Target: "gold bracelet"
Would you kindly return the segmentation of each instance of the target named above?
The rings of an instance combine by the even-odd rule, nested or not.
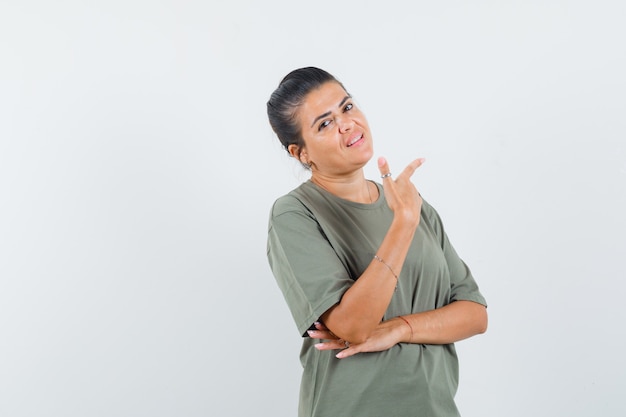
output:
[[[398,281],[398,277],[396,273],[393,270],[390,265],[387,264],[383,259],[376,255],[374,255],[374,259],[378,260],[380,262],[387,267],[392,274],[396,280],[396,283],[395,290],[397,290]]]

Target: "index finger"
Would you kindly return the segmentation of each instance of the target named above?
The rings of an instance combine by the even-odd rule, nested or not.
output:
[[[425,158],[418,158],[410,163],[402,172],[399,176],[403,176],[406,175],[407,177],[411,177],[417,168],[421,166],[425,160]]]

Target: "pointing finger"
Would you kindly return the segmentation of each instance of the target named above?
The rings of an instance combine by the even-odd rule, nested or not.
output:
[[[425,158],[418,158],[410,163],[403,171],[400,175],[405,175],[409,177],[411,177],[417,168],[421,166],[425,160]]]

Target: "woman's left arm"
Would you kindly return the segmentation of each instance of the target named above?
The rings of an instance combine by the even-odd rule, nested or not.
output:
[[[487,331],[488,319],[486,307],[476,302],[462,300],[451,303],[441,308],[429,311],[399,317],[392,319],[405,325],[402,338],[399,342],[427,344],[444,344],[453,343]]]
[[[488,321],[486,307],[480,304],[470,301],[457,301],[437,309],[394,318],[380,323],[378,327],[365,342],[358,344],[353,344],[346,348],[345,342],[337,338],[320,323],[316,324],[317,330],[308,332],[312,338],[328,339],[316,345],[316,349],[323,350],[344,349],[335,356],[339,358],[345,358],[361,352],[373,352],[386,350],[398,343],[437,344],[447,344],[455,342],[486,332]]]

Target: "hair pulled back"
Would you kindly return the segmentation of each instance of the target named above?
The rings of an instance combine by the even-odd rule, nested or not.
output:
[[[288,147],[293,144],[297,145],[299,150],[302,150],[304,143],[302,136],[302,130],[297,117],[297,111],[299,106],[301,106],[307,94],[320,87],[327,82],[335,82],[341,85],[345,89],[341,83],[331,74],[321,69],[314,67],[305,67],[293,71],[286,75],[272,94],[267,104],[267,111],[270,124],[284,148],[289,152]]]

